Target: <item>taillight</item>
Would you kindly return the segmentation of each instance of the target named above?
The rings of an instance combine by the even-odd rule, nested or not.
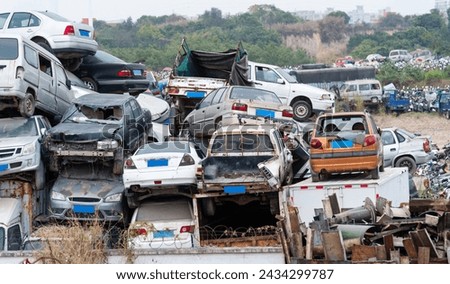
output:
[[[132,72],[130,70],[126,69],[124,69],[120,70],[117,74],[117,76],[122,77],[132,77]]]
[[[423,150],[427,153],[431,151],[431,149],[430,144],[428,139],[425,139],[424,143],[423,141]]]
[[[363,146],[366,147],[372,145],[376,143],[376,137],[373,135],[367,135],[364,140],[364,142]]]
[[[182,226],[180,229],[180,233],[193,233],[194,231],[195,226]]]
[[[318,139],[314,139],[316,138],[312,139],[311,138],[310,145],[311,147],[317,149],[318,149],[322,147],[322,144],[320,140]]]
[[[137,236],[143,235],[147,235],[147,230],[144,228],[136,228],[132,229],[133,234]]]
[[[74,26],[70,25],[66,26],[66,27],[64,31],[64,35],[75,35],[75,31]]]
[[[232,110],[240,111],[244,111],[246,112],[248,108],[249,107],[245,104],[239,103],[234,103],[232,106]]]
[[[127,169],[136,169],[136,167],[132,159],[130,158],[126,160],[125,159],[124,168]]]
[[[180,163],[179,166],[181,166],[194,165],[195,163],[194,159],[188,154],[184,154],[183,158],[182,158]]]
[[[282,112],[282,116],[285,117],[293,117],[293,112],[288,110],[283,110]]]
[[[179,93],[179,89],[177,88],[172,87],[168,89],[168,93],[171,94],[178,94]]]

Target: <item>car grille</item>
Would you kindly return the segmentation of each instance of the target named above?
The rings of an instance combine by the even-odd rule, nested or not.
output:
[[[97,203],[100,202],[101,199],[99,198],[81,197],[69,197],[69,200],[75,202],[93,203]]]
[[[10,148],[6,149],[1,149],[0,152],[0,159],[5,158],[11,157],[15,154],[20,154],[21,152],[21,148]]]
[[[99,211],[97,211],[93,213],[74,213],[73,210],[69,209],[71,210],[67,210],[66,214],[65,214],[67,218],[86,219],[104,219],[104,218],[103,214]]]

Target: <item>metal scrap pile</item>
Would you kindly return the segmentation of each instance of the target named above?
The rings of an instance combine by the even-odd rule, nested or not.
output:
[[[341,211],[335,194],[323,200],[324,208],[316,210],[315,221],[311,222],[308,228],[303,225],[304,248],[301,252],[291,257],[291,263],[425,263],[449,263],[448,257],[450,250],[450,201],[446,199],[411,199],[409,203],[397,208],[392,208],[389,201],[383,198],[378,198],[375,204],[367,197],[363,206]]]

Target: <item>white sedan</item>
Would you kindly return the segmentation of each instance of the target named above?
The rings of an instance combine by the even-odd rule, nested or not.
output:
[[[198,164],[205,157],[200,148],[192,142],[186,141],[166,141],[146,144],[142,146],[129,158],[125,162],[124,167],[123,180],[126,191],[139,195],[143,200],[146,194],[157,194],[157,189],[161,190],[160,194],[169,193],[168,189],[191,188],[196,187],[197,183],[196,173]]]

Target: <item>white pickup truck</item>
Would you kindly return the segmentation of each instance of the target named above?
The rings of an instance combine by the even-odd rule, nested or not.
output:
[[[332,92],[309,85],[300,83],[298,83],[296,79],[280,67],[273,65],[249,61],[248,64],[249,69],[248,76],[249,80],[254,83],[255,87],[266,89],[276,93],[283,103],[289,105],[293,108],[294,118],[298,121],[309,121],[312,116],[315,115],[326,112],[334,112],[335,102],[335,96]]]

